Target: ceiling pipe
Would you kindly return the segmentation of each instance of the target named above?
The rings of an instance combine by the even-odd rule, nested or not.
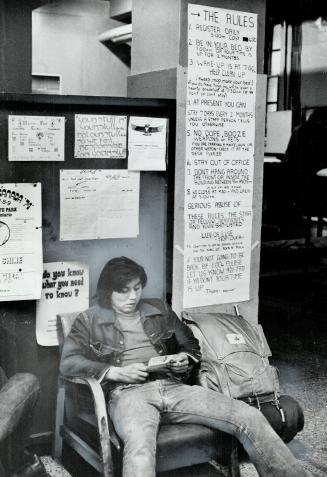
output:
[[[106,31],[101,34],[98,36],[98,40],[103,43],[105,43],[109,41],[115,44],[120,44],[125,43],[130,44],[132,40],[132,24],[126,24],[128,25],[123,25]]]

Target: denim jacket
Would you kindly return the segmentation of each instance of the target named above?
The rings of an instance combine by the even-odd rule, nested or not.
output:
[[[61,374],[65,376],[81,376],[94,377],[101,382],[110,366],[120,366],[121,360],[121,355],[124,350],[124,337],[115,318],[114,310],[101,307],[97,305],[78,315],[63,345],[60,367]],[[148,337],[159,355],[173,354],[184,351],[194,362],[198,362],[201,358],[199,345],[191,330],[180,320],[167,304],[157,299],[141,300],[139,306],[143,328]]]

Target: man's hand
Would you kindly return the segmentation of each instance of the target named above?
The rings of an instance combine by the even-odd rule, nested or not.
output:
[[[169,365],[169,369],[175,374],[184,374],[187,372],[189,364],[188,356],[184,353],[177,353],[179,354],[172,355],[170,359]]]
[[[116,382],[120,382],[128,384],[143,383],[147,380],[148,374],[146,366],[142,363],[135,363],[122,367],[110,367],[106,375],[106,379],[111,380]]]

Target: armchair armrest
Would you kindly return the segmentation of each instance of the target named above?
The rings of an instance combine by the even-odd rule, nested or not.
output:
[[[100,423],[103,417],[106,424],[105,428],[107,429],[109,435],[109,439],[119,452],[121,449],[121,445],[119,439],[113,426],[110,419],[108,419],[107,403],[106,403],[102,387],[99,383],[95,378],[81,377],[65,377],[61,376],[60,378],[64,381],[69,382],[73,384],[88,386],[94,401],[96,418],[97,418],[98,426],[100,431]]]
[[[111,441],[119,451],[120,445],[118,438],[115,433],[113,428],[109,422],[106,402],[103,390],[99,382],[95,378],[81,377],[69,377],[59,376],[59,387],[58,400],[61,391],[63,393],[62,400],[64,403],[64,384],[69,383],[77,385],[87,386],[93,399],[94,405],[94,409],[99,435],[102,459],[104,467],[104,475],[112,475],[112,459],[110,441]],[[64,409],[59,410],[57,402],[57,420],[58,418],[58,414],[62,416],[61,420],[63,421]]]
[[[89,389],[93,398],[95,413],[98,425],[99,430],[103,428],[108,429],[108,419],[107,408],[103,390],[100,384],[97,380],[93,378],[83,377],[66,377],[60,376],[60,379],[64,382],[66,382],[78,385],[86,385]],[[109,437],[109,430],[108,432],[108,439]]]

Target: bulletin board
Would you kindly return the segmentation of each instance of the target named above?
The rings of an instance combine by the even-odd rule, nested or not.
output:
[[[43,262],[76,262],[87,263],[89,270],[89,290],[90,304],[94,302],[97,280],[104,264],[113,257],[125,255],[143,265],[148,275],[148,283],[144,291],[146,297],[160,297],[169,299],[171,295],[172,251],[175,127],[175,100],[64,96],[1,94],[0,99],[0,139],[1,183],[41,183]],[[141,171],[139,191],[139,233],[135,237],[100,239],[60,240],[60,173],[69,174],[70,170],[128,170],[127,152],[122,158],[93,157],[74,157],[76,115],[111,115],[131,117],[167,118],[167,171]],[[49,436],[53,430],[54,408],[58,367],[58,347],[41,347],[36,343],[35,330],[36,300],[1,301],[0,324],[0,359],[8,375],[18,372],[33,372],[40,378],[43,397],[39,402],[39,411],[35,414],[43,417],[36,421],[33,430],[37,436]],[[8,160],[8,116],[34,116],[63,118],[65,129],[63,151],[57,151],[59,160],[25,161]],[[117,155],[122,156],[120,147]]]

